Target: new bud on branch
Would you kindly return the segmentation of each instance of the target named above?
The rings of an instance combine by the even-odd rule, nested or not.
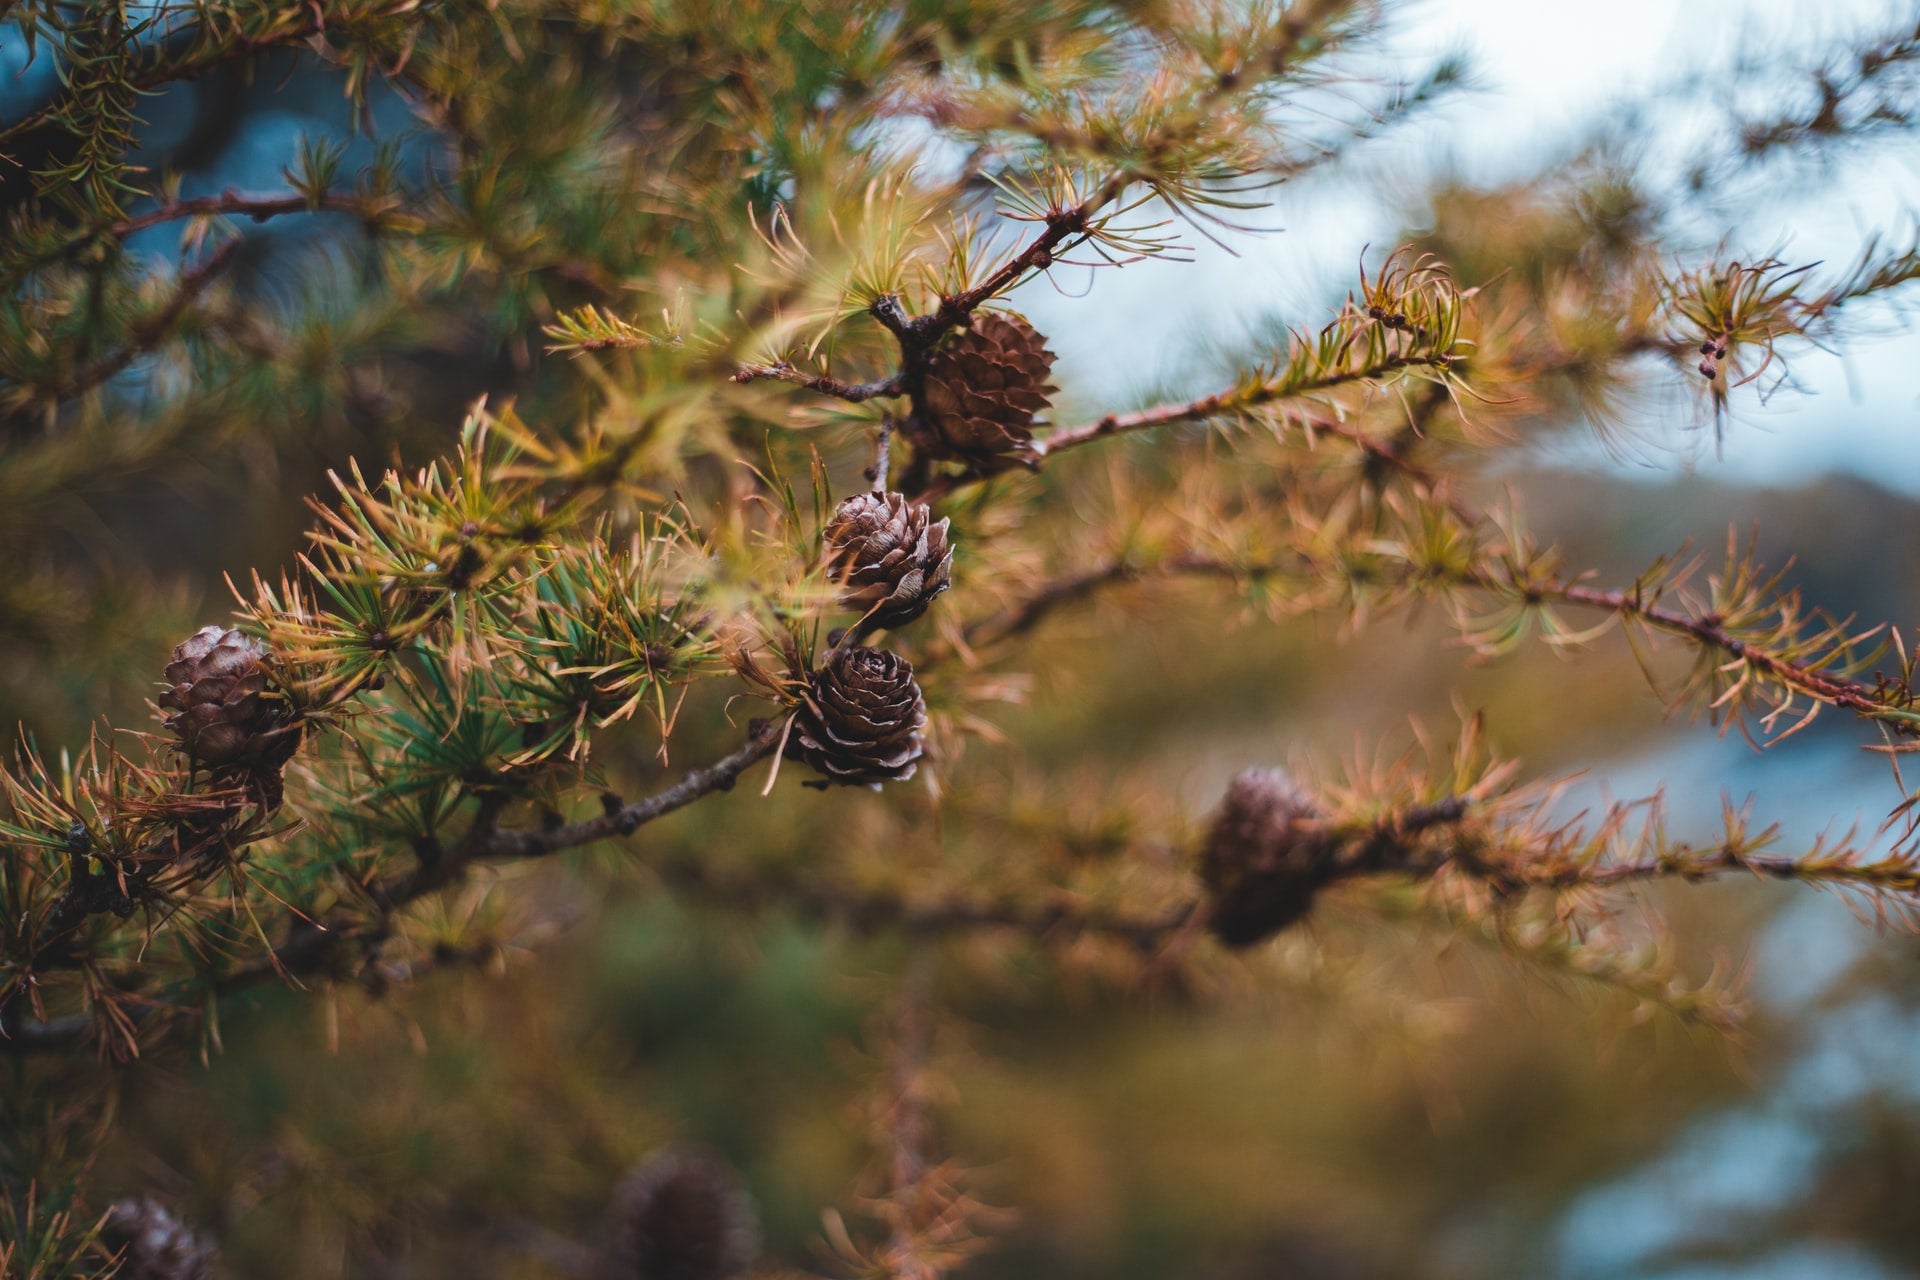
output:
[[[936,597],[950,587],[952,550],[948,535],[949,519],[932,521],[930,507],[895,493],[860,493],[842,502],[824,530],[828,578],[841,586],[840,601],[845,607],[864,612],[873,626],[898,628],[920,617]]]
[[[929,358],[918,403],[921,432],[916,442],[937,455],[982,464],[1031,455],[1033,417],[1048,406],[1050,394],[1058,388],[1046,382],[1055,359],[1041,334],[1019,316],[986,313],[975,315],[971,327],[951,335]]]
[[[795,717],[785,751],[787,757],[805,762],[826,779],[813,785],[858,785],[878,790],[881,783],[911,779],[924,752],[925,704],[910,663],[893,652],[849,644],[835,653],[824,667],[812,674],[811,687]]]

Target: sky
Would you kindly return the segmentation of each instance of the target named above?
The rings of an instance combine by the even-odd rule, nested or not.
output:
[[[1792,51],[1895,10],[1879,0],[1689,0],[1428,0],[1396,37],[1411,61],[1464,49],[1478,88],[1372,160],[1373,173],[1404,171],[1406,198],[1382,197],[1382,184],[1315,183],[1283,193],[1271,234],[1229,237],[1235,254],[1199,242],[1191,264],[1147,263],[1025,290],[1019,304],[1058,339],[1063,381],[1098,410],[1138,403],[1160,388],[1194,392],[1175,376],[1211,340],[1241,336],[1263,315],[1316,326],[1351,279],[1364,248],[1376,259],[1417,211],[1415,173],[1444,168],[1488,182],[1537,170],[1616,104],[1688,75],[1724,67],[1737,47]],[[1701,447],[1706,433],[1673,430],[1674,453],[1622,461],[1590,439],[1567,439],[1545,459],[1562,466],[1607,468],[1650,482],[1689,471],[1743,484],[1792,484],[1828,473],[1848,473],[1920,498],[1920,335],[1899,332],[1899,317],[1890,315],[1884,329],[1838,356],[1806,349],[1789,362],[1799,392],[1744,400],[1720,452]],[[1897,235],[1914,231],[1909,211],[1920,207],[1920,155],[1913,146],[1881,156],[1840,181],[1744,210],[1732,231],[1744,245],[1775,249],[1796,262],[1849,259],[1876,226]],[[1674,108],[1655,123],[1675,140],[1699,136],[1714,123],[1708,95],[1695,106]],[[1104,323],[1087,324],[1079,292],[1091,287]]]

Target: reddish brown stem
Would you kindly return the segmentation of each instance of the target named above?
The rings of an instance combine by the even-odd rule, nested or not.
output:
[[[868,383],[851,383],[826,375],[808,375],[783,360],[768,364],[743,366],[729,377],[732,382],[742,384],[765,380],[775,380],[790,383],[846,402],[859,403],[878,397],[893,397],[905,394],[904,379],[900,374]]]

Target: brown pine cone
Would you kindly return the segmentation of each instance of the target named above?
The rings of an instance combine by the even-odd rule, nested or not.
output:
[[[848,644],[812,677],[812,687],[795,718],[784,753],[805,763],[824,775],[824,781],[808,785],[859,785],[878,790],[882,782],[911,779],[924,752],[925,703],[909,662],[889,651]]]
[[[896,628],[916,620],[950,584],[952,550],[948,537],[949,519],[932,522],[930,508],[896,493],[861,493],[842,501],[824,531],[828,577],[843,588],[839,599],[845,607],[862,611],[874,626]]]
[[[170,687],[158,698],[160,706],[172,713],[164,717],[165,726],[179,736],[186,751],[198,762],[216,769],[243,764],[276,768],[290,757],[299,740],[288,705],[268,692],[267,651],[263,645],[239,631],[210,624],[176,647],[164,674]]]
[[[212,1241],[188,1227],[160,1201],[150,1196],[116,1202],[109,1210],[99,1242],[121,1260],[115,1280],[211,1280],[216,1254]]]
[[[624,1177],[614,1192],[603,1269],[606,1280],[728,1280],[752,1267],[759,1250],[753,1204],[733,1171],[719,1160],[689,1151],[665,1151],[649,1156]]]
[[[1050,393],[1057,389],[1046,381],[1056,357],[1046,346],[1044,337],[1018,316],[984,312],[974,317],[971,327],[953,334],[930,355],[918,404],[920,423],[919,442],[937,456],[984,464],[1009,459],[1030,459],[1033,416],[1048,406]]]
[[[1334,878],[1337,847],[1316,826],[1319,808],[1284,769],[1252,769],[1239,774],[1228,787],[1201,849],[1199,870],[1210,899],[1208,926],[1228,947],[1247,947],[1298,921],[1308,913],[1318,890]]]

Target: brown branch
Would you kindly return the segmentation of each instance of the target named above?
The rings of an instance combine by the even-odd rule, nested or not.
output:
[[[120,239],[167,222],[198,216],[245,217],[259,223],[280,216],[324,211],[355,214],[365,219],[378,217],[380,212],[371,201],[362,196],[325,192],[312,197],[297,193],[284,196],[246,196],[229,190],[218,195],[171,201],[106,227],[101,234]]]
[[[849,383],[827,375],[809,375],[782,360],[770,364],[753,364],[743,366],[728,378],[738,385],[764,380],[777,380],[800,386],[831,397],[858,404],[877,397],[894,397],[906,394],[904,375],[897,373],[887,378],[866,383]],[[583,344],[581,349],[592,349],[591,345]]]
[[[690,771],[680,782],[661,792],[598,817],[548,830],[490,832],[477,843],[472,857],[479,860],[523,859],[544,856],[614,836],[627,836],[639,827],[713,793],[730,790],[739,776],[755,763],[773,753],[783,737],[777,724],[758,727],[745,745],[713,765]]]
[[[1107,586],[1135,581],[1143,572],[1140,566],[1124,558],[1091,570],[1068,574],[1044,584],[1031,595],[1001,613],[966,624],[964,632],[968,645],[979,645],[1006,640],[1030,631],[1053,612],[1088,598]]]
[[[1521,582],[1482,570],[1460,576],[1461,584],[1498,593],[1519,591],[1533,603],[1550,599],[1576,606],[1601,609],[1724,653],[1804,695],[1910,734],[1920,731],[1920,712],[1890,706],[1874,686],[1781,657],[1729,633],[1719,617],[1681,613],[1645,599],[1637,591],[1607,590],[1554,580],[1542,583]],[[1199,421],[1260,402],[1225,392],[1182,403],[1166,404],[1124,415],[1110,415],[1091,424],[1054,433],[1039,447],[1043,456],[1119,434],[1173,424]],[[1062,581],[1027,603],[1035,615],[1008,617],[1009,635],[1028,629],[1042,615],[1109,582],[1131,580],[1147,570],[1115,565]],[[1338,421],[1317,418],[1305,424],[1307,430],[1342,436],[1374,460],[1396,470],[1429,491],[1438,493],[1441,482],[1401,450]],[[1485,526],[1489,517],[1469,504],[1448,498],[1449,509],[1468,526]],[[1228,572],[1229,567],[1200,561],[1166,566],[1173,572]]]
[[[1920,896],[1920,866],[1901,856],[1861,863],[1850,856],[1822,856],[1819,852],[1803,857],[1754,853],[1735,842],[1701,849],[1682,844],[1652,857],[1586,866],[1546,867],[1524,865],[1496,868],[1494,874],[1503,882],[1517,888],[1571,889],[1581,887],[1611,887],[1627,883],[1661,879],[1679,879],[1696,882],[1736,872],[1746,872],[1757,878],[1827,885],[1911,897]]]
[[[504,792],[487,793],[465,836],[449,849],[430,844],[419,849],[419,863],[413,871],[390,882],[370,884],[364,891],[379,913],[372,922],[351,918],[299,923],[273,952],[227,975],[218,986],[222,994],[274,975],[297,974],[321,968],[340,946],[384,937],[393,912],[458,880],[476,862],[537,858],[617,835],[628,835],[646,823],[731,786],[743,771],[773,751],[781,739],[776,727],[754,733],[747,744],[711,766],[690,771],[678,784],[590,820],[550,829],[524,831],[498,829],[496,822],[508,799]]]
[[[1092,216],[1116,197],[1132,180],[1117,174],[1076,207],[1049,212],[1044,230],[976,286],[950,297],[943,297],[937,310],[911,322],[915,342],[929,348],[940,336],[963,321],[983,304],[1016,284],[1027,273],[1050,266],[1059,252],[1072,249],[1067,242],[1086,233]]]
[[[1374,365],[1339,372],[1299,385],[1272,383],[1247,391],[1231,391],[1212,394],[1189,402],[1164,404],[1126,414],[1110,414],[1084,426],[1057,429],[1034,446],[1042,458],[1110,437],[1159,427],[1205,420],[1372,379],[1409,367],[1451,368],[1458,361],[1444,352],[1429,356],[1394,355]],[[1316,418],[1314,426],[1359,438],[1350,428]]]
[[[235,255],[241,242],[237,238],[220,244],[205,261],[180,273],[177,290],[158,311],[133,324],[128,344],[94,361],[67,380],[9,410],[0,405],[0,419],[22,416],[29,406],[61,403],[87,392],[124,371],[135,359],[157,347],[167,338],[177,321]]]
[[[386,212],[365,196],[324,192],[313,198],[297,193],[281,196],[246,196],[229,190],[218,195],[171,200],[140,214],[84,231],[28,261],[22,269],[30,271],[70,256],[103,239],[123,240],[138,232],[170,222],[193,217],[244,217],[260,223],[284,215],[319,212],[356,214],[367,225],[377,224]]]
[[[752,872],[716,868],[706,857],[654,866],[655,873],[671,891],[743,912],[789,911],[805,919],[867,935],[898,934],[924,941],[961,934],[992,932],[1016,934],[1040,944],[1066,944],[1083,937],[1102,938],[1142,955],[1150,955],[1190,919],[1194,904],[1188,900],[1154,912],[1130,912],[1093,907],[1064,889],[1049,897],[995,898],[960,890],[928,891],[788,879]],[[341,919],[325,924],[302,924],[269,955],[230,972],[215,985],[216,995],[230,995],[274,978],[287,979],[328,970],[343,947],[375,947],[390,931],[384,917],[370,921]],[[0,1033],[0,1054],[72,1048],[87,1041],[96,1027],[91,1017],[77,1016],[44,1023],[22,1023]],[[159,1013],[197,1008],[198,996],[182,1000],[160,998],[141,1008],[135,1020],[144,1023]],[[377,980],[407,976],[399,966],[382,966],[364,976]],[[411,881],[424,896],[428,877]],[[399,893],[388,893],[393,906],[402,905]]]
[[[891,1231],[885,1257],[894,1280],[938,1280],[943,1272],[920,1250],[915,1229],[921,1213],[931,1134],[931,1101],[925,1074],[932,1033],[932,952],[923,944],[912,953],[897,996],[891,1043],[893,1051],[888,1072],[891,1102],[879,1125],[888,1146],[890,1194],[886,1207]]]
[[[1729,633],[1718,619],[1710,615],[1694,616],[1670,610],[1642,599],[1637,591],[1604,590],[1573,584],[1552,583],[1544,589],[1548,595],[1568,603],[1606,610],[1674,635],[1688,637],[1705,646],[1718,649],[1818,701],[1852,711],[1861,717],[1889,723],[1907,733],[1920,726],[1920,713],[1891,707],[1881,700],[1872,686],[1776,656]]]
[[[959,890],[932,892],[787,879],[718,867],[703,857],[655,867],[663,883],[676,892],[747,911],[789,910],[805,918],[867,934],[900,933],[922,940],[983,931],[1011,932],[1039,942],[1068,942],[1081,937],[1101,937],[1148,955],[1189,919],[1192,903],[1180,903],[1162,912],[1134,913],[1092,907],[1067,890],[1049,897],[994,898]],[[375,918],[340,916],[324,921],[301,921],[271,953],[224,974],[214,985],[215,995],[228,996],[271,979],[287,979],[332,970],[343,948],[373,949],[391,934],[391,913],[452,882],[475,860],[540,856],[631,830],[710,794],[727,789],[743,770],[772,751],[781,735],[770,729],[715,765],[689,773],[679,784],[593,821],[542,832],[498,831],[492,824],[499,806],[481,811],[460,844],[445,850],[425,849],[417,870],[385,886],[369,886],[365,895],[380,908]],[[24,1023],[0,1029],[0,1053],[67,1049],[85,1043],[97,1029],[92,1017],[75,1016],[44,1023]],[[137,1024],[198,1005],[198,995],[186,999],[154,998],[132,1015]],[[383,982],[406,977],[412,970],[380,965],[362,973],[362,980]]]
[[[1760,852],[1776,835],[1776,829],[1749,836],[1744,817],[1729,816],[1728,832],[1718,844],[1667,843],[1659,825],[1660,804],[1652,801],[1645,827],[1628,839],[1636,848],[1617,858],[1592,856],[1610,851],[1619,843],[1628,814],[1649,802],[1610,806],[1597,826],[1542,826],[1524,819],[1458,834],[1450,843],[1414,845],[1412,839],[1465,822],[1477,804],[1467,796],[1453,796],[1391,812],[1351,838],[1358,841],[1349,871],[1402,873],[1426,878],[1452,866],[1506,894],[1534,890],[1600,889],[1659,879],[1679,879],[1694,883],[1741,871],[1759,878],[1847,888],[1920,900],[1920,858],[1905,852],[1867,861],[1849,839],[1831,843],[1822,837],[1806,852],[1793,856]],[[1537,818],[1546,812],[1544,806],[1527,816]]]
[[[1877,687],[1782,657],[1730,633],[1720,618],[1676,611],[1644,599],[1637,590],[1608,590],[1555,580],[1529,581],[1478,568],[1450,576],[1454,584],[1497,595],[1518,594],[1530,604],[1555,602],[1602,610],[1703,647],[1722,652],[1787,688],[1822,703],[1886,725],[1902,735],[1920,734],[1920,711],[1889,704]],[[1104,588],[1158,577],[1260,578],[1283,570],[1279,562],[1244,564],[1197,553],[1183,553],[1147,565],[1126,558],[1056,578],[1001,613],[969,623],[963,633],[967,646],[991,644],[1025,634],[1054,612],[1094,596]],[[1433,484],[1433,478],[1405,463],[1398,451],[1341,429],[1371,454]],[[1409,582],[1428,581],[1428,570],[1409,565]]]
[[[1147,564],[1125,556],[1088,570],[1068,573],[1045,583],[1028,596],[996,614],[967,623],[962,632],[967,646],[978,646],[1004,641],[1031,631],[1054,612],[1090,598],[1107,587],[1128,584],[1151,578],[1195,577],[1208,578],[1259,578],[1278,571],[1277,563],[1236,564],[1220,558],[1196,553],[1181,553]]]
[[[836,1216],[829,1218],[829,1239],[854,1271],[881,1280],[940,1280],[960,1269],[987,1245],[976,1226],[998,1216],[965,1190],[963,1173],[952,1161],[934,1159],[934,1082],[928,1065],[934,1030],[932,949],[921,944],[910,955],[884,1029],[884,1074],[871,1121],[872,1140],[883,1158],[880,1194],[867,1202],[867,1211],[886,1228],[885,1240],[868,1249],[853,1242]]]
[[[1047,897],[1032,895],[1013,898],[979,896],[964,890],[910,892],[902,888],[864,888],[821,881],[783,880],[719,871],[703,860],[658,867],[656,872],[674,889],[735,907],[785,908],[807,918],[867,934],[898,933],[924,939],[976,932],[1002,932],[1022,935],[1037,942],[1068,941],[1083,937],[1103,938],[1147,955],[1181,926],[1191,909],[1191,902],[1142,914],[1089,907],[1079,896],[1064,890]]]

